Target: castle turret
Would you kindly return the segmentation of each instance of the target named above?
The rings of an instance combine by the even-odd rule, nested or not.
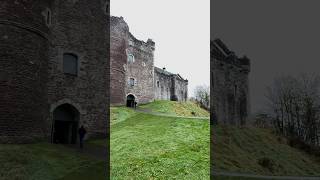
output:
[[[127,48],[129,46],[134,46],[134,42],[127,40],[129,36],[129,28],[127,24],[122,17],[116,17],[112,16],[110,19],[110,39],[111,44],[110,49],[110,85],[111,83],[110,90],[110,103],[113,105],[120,105],[125,104],[126,98],[125,100],[126,94],[125,90],[127,83],[126,77],[127,63],[127,53],[128,55]]]
[[[48,118],[47,90],[46,83],[48,80],[48,63],[49,29],[51,22],[50,0],[43,0],[39,1],[31,0],[26,1],[20,0],[13,1],[11,0],[1,0],[0,7],[0,87],[0,143],[8,143],[29,142],[37,139],[41,139],[48,135],[46,132],[49,127],[44,119]]]

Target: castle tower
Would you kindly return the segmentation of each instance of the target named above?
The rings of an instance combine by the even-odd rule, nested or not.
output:
[[[77,135],[77,128],[82,125],[87,129],[87,137],[105,137],[107,129],[108,96],[109,88],[109,24],[109,9],[106,0],[55,0],[52,9],[52,20],[51,31],[52,37],[50,51],[48,93],[48,101],[50,108],[50,119],[47,120],[52,124],[51,138],[52,142],[74,143],[78,140]]]
[[[84,125],[88,132],[87,137],[105,137],[107,129],[109,80],[109,56],[108,52],[109,46],[109,5],[107,0],[43,0],[39,1],[31,0],[2,0],[0,4],[0,93],[0,143],[22,143],[43,140],[59,143],[77,143],[77,130],[80,125]]]
[[[122,105],[133,106],[135,102],[141,104],[150,102],[154,100],[154,58],[155,42],[149,39],[145,42],[137,39],[130,33],[129,28],[127,24],[122,17],[111,17],[110,28],[111,42],[110,57],[111,63],[110,61],[111,86],[110,91],[111,97],[110,101],[112,105]]]
[[[46,83],[48,80],[48,49],[50,36],[49,29],[51,22],[51,12],[48,10],[52,7],[50,0],[43,0],[39,1],[31,0],[1,0],[0,7],[0,95],[0,143],[5,143],[30,142],[34,140],[48,136],[48,130],[50,126],[43,120],[48,118],[47,90]]]
[[[246,124],[246,120],[250,112],[249,85],[249,81],[248,77],[250,70],[250,60],[245,56],[241,58],[235,55],[235,53],[229,50],[225,44],[218,38],[210,43],[210,58],[211,94],[211,106],[210,104],[211,112],[211,123],[216,124],[242,125]]]
[[[125,90],[127,81],[126,80],[126,76],[127,52],[129,32],[129,27],[125,22],[122,17],[115,17],[111,16],[110,19],[110,41],[111,43],[110,50],[110,95],[111,93],[110,100],[110,104],[115,105],[121,105],[125,104],[125,100],[126,94]]]

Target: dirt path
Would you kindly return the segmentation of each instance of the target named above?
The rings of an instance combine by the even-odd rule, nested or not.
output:
[[[213,175],[220,176],[235,177],[250,178],[265,179],[282,180],[320,180],[320,176],[286,176],[267,176],[259,175],[245,174],[239,173],[221,172],[215,172],[215,171],[211,174]],[[214,180],[214,177],[213,178]]]
[[[155,112],[151,110],[150,109],[137,107],[135,110],[136,111],[142,113],[158,116],[171,117],[179,118],[192,119],[198,119],[207,120],[211,118],[208,117],[195,117],[197,116],[190,117],[182,116],[170,115],[165,113]]]

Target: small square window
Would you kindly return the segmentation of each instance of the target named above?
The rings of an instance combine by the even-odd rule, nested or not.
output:
[[[134,61],[134,56],[131,54],[129,54],[128,57],[128,61],[129,63],[133,63]]]
[[[134,78],[130,78],[129,80],[129,84],[131,87],[135,85],[135,79]]]
[[[65,53],[63,56],[63,72],[66,74],[77,75],[78,69],[78,57],[76,55],[68,53]]]

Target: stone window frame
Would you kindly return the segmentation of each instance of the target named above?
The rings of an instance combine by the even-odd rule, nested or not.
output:
[[[160,87],[160,83],[159,80],[156,82],[157,84],[158,89]]]
[[[130,46],[134,46],[134,42],[130,39],[128,41],[128,45]]]
[[[127,62],[130,63],[134,63],[135,62],[135,58],[133,54],[129,52],[127,54]],[[132,59],[128,58],[131,57],[132,57]]]
[[[61,61],[62,61],[61,66],[62,66],[61,69],[63,73],[63,74],[77,77],[78,75],[79,77],[80,63],[80,57],[77,53],[70,51],[64,51],[61,56],[62,56]],[[76,57],[77,58],[76,67],[77,65],[76,70],[76,74],[69,73],[64,71],[64,55],[71,55]]]
[[[136,86],[136,79],[133,77],[129,77],[128,82],[129,87],[132,87]],[[134,81],[131,81],[132,80]]]

